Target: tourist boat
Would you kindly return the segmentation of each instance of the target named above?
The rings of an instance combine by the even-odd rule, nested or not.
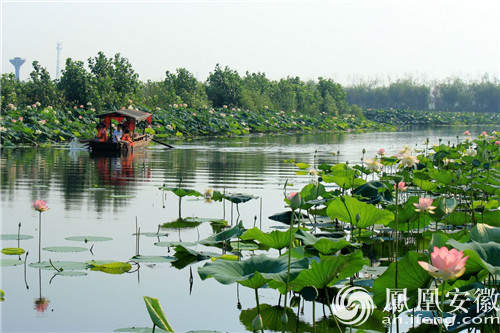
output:
[[[146,148],[153,139],[153,135],[146,133],[146,129],[151,123],[152,114],[132,109],[124,109],[110,112],[97,115],[100,123],[104,124],[107,132],[108,141],[102,142],[95,139],[88,139],[80,140],[80,142],[87,144],[92,154],[119,155],[126,153],[132,150],[137,150]],[[133,139],[133,145],[129,146],[126,142],[112,142],[112,136],[117,124],[121,124],[130,131],[130,135]]]

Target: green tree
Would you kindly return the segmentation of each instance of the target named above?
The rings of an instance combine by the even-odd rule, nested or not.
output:
[[[63,97],[67,106],[86,105],[91,99],[91,81],[90,74],[85,70],[83,61],[74,61],[69,57],[66,61],[65,68],[62,70],[61,77],[57,85],[58,89],[62,92]]]
[[[139,88],[138,74],[135,73],[131,65],[126,58],[121,57],[119,53],[115,54],[114,58],[107,58],[103,52],[98,52],[97,56],[93,58],[89,58],[88,62],[91,75],[92,93],[92,102],[98,109],[109,108],[113,109],[121,106],[125,106],[129,104],[129,100],[134,100]]]
[[[30,74],[30,80],[25,84],[24,91],[25,96],[27,104],[39,102],[41,103],[41,106],[45,106],[54,105],[58,104],[58,95],[56,89],[55,83],[51,80],[49,72],[38,63],[38,61],[33,61],[33,70]]]
[[[223,70],[218,63],[212,73],[211,71],[206,82],[206,89],[207,95],[215,107],[222,107],[223,105],[232,106],[237,106],[241,105],[241,79],[237,71],[230,69],[227,65]]]
[[[166,73],[166,77],[163,84],[169,89],[172,89],[176,96],[180,97],[180,102],[188,104],[191,107],[206,107],[210,104],[205,89],[204,85],[197,81],[197,79],[187,70],[183,68],[178,68],[175,74],[168,71]]]
[[[4,73],[1,77],[0,87],[1,89],[0,95],[1,101],[1,109],[6,110],[8,104],[12,104],[16,106],[20,106],[20,104],[23,100],[22,91],[23,84],[15,79],[15,73]]]

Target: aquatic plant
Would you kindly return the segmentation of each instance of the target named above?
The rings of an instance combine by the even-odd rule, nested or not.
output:
[[[41,228],[42,224],[41,223],[41,214],[46,211],[50,209],[49,208],[45,200],[36,200],[33,204],[33,209],[34,209],[39,212],[39,258],[38,262],[41,262],[41,232],[42,234]]]

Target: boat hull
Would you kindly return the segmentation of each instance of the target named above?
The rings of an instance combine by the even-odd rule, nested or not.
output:
[[[89,150],[91,154],[100,155],[120,155],[129,153],[130,151],[141,150],[145,149],[151,141],[151,138],[135,141],[133,147],[128,146],[125,142],[116,142],[118,143],[110,142],[104,142],[92,141],[88,142]]]

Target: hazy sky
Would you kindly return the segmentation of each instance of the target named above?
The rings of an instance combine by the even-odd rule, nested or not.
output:
[[[415,0],[383,1],[379,0],[309,1],[146,1],[139,2],[121,1],[17,1],[1,0],[2,73],[15,71],[8,59],[18,56],[27,59],[21,70],[21,79],[27,79],[32,69],[31,63],[36,60],[55,77],[57,58],[56,43],[62,41],[61,68],[67,58],[84,61],[102,51],[111,58],[116,52],[127,58],[142,80],[163,81],[166,70],[173,71],[177,68],[185,68],[202,80],[219,64],[237,70],[242,76],[247,72],[264,72],[271,80],[298,75],[302,80],[316,79],[321,76],[345,83],[363,79],[404,77],[410,75],[421,80],[457,76],[476,79],[486,73],[498,78],[500,67],[500,0]]]

